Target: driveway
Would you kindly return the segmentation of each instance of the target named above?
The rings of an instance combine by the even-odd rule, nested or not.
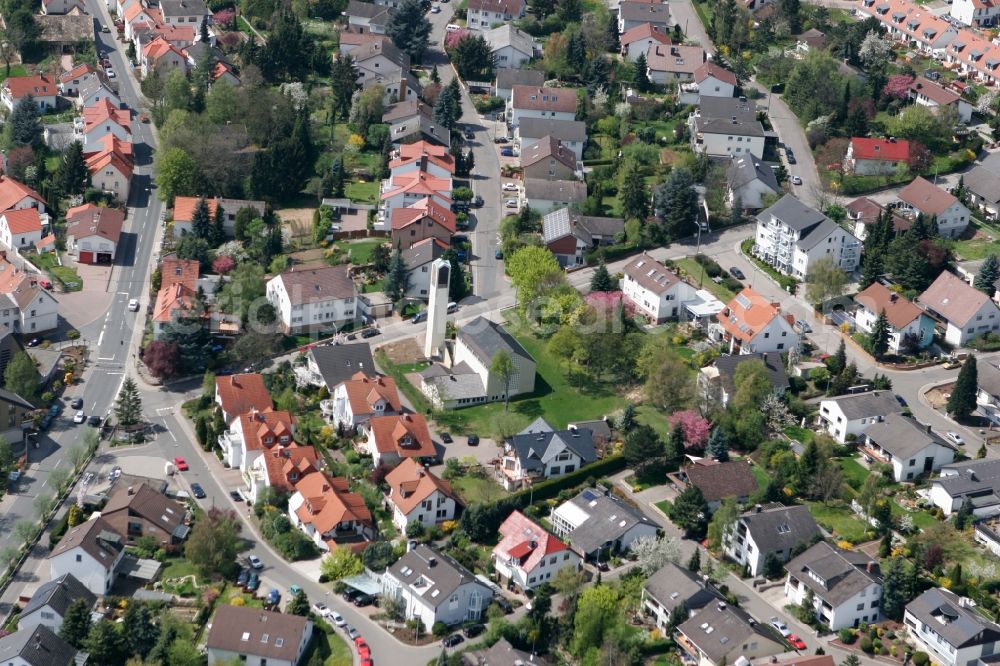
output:
[[[499,449],[497,443],[491,439],[482,438],[477,446],[468,445],[468,438],[464,436],[453,435],[453,442],[449,444],[442,443],[439,437],[435,439],[435,445],[444,460],[473,458],[480,464],[485,466],[499,455]],[[435,472],[443,468],[443,464],[432,468]]]

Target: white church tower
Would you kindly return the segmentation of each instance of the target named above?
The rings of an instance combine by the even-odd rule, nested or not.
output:
[[[439,258],[432,263],[431,268],[432,282],[429,296],[427,326],[424,353],[426,358],[444,357],[444,345],[446,329],[446,318],[449,299],[449,292],[451,265],[449,261]]]

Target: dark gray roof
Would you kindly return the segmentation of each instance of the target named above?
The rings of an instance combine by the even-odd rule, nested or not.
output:
[[[476,583],[485,591],[488,604],[493,591],[478,580],[475,575],[452,558],[425,544],[419,544],[401,557],[398,561],[389,568],[387,574],[414,590],[428,586],[419,596],[434,608],[447,603],[451,595],[464,584]]]
[[[38,625],[32,629],[19,631],[4,637],[0,639],[0,662],[9,663],[19,658],[31,666],[68,666],[75,663],[77,651],[45,625]]]
[[[548,118],[524,118],[519,122],[518,132],[521,138],[538,139],[546,136],[550,136],[561,141],[578,141],[583,142],[587,140],[586,123],[582,121],[573,121]]]
[[[990,644],[1000,639],[1000,626],[988,621],[974,609],[965,607],[961,597],[943,588],[931,588],[906,605],[906,612],[918,620],[931,626],[944,642],[956,648],[982,644]]]
[[[657,526],[643,514],[615,496],[607,494],[596,488],[587,488],[567,502],[574,505],[587,515],[587,519],[565,536],[573,549],[586,554],[592,553],[610,542],[617,540],[638,525],[646,525],[655,530]],[[592,433],[589,438],[592,442]],[[591,432],[585,430],[579,432]]]
[[[583,201],[587,196],[587,186],[585,182],[581,181],[551,180],[532,178],[527,178],[524,182],[525,197],[529,200],[538,200],[574,203]]]
[[[844,550],[824,542],[818,542],[801,554],[790,561],[786,567],[791,575],[812,590],[816,596],[835,607],[848,600],[863,589],[873,584],[881,584],[881,576],[878,563],[863,552]]]
[[[530,665],[537,666],[550,663],[546,658],[533,655],[513,647],[505,638],[502,638],[491,647],[472,652],[467,652],[462,655],[464,665],[469,666],[519,666]]]
[[[670,562],[647,579],[644,588],[648,595],[652,596],[659,604],[671,612],[683,601],[692,613],[721,598],[715,589],[706,585],[697,575],[675,564]]]
[[[496,70],[496,81],[495,85],[497,89],[512,90],[515,85],[523,85],[535,87],[539,87],[543,85],[545,80],[544,72],[532,69],[522,69],[500,68]]]
[[[410,270],[423,266],[441,257],[447,250],[432,238],[428,240],[418,243],[406,249],[401,252],[403,261],[407,269]]]
[[[713,663],[719,663],[728,655],[741,652],[741,646],[753,637],[758,641],[768,641],[773,644],[773,649],[769,650],[762,648],[758,649],[757,655],[764,656],[784,652],[784,646],[778,642],[773,634],[741,609],[729,605],[723,602],[718,602],[707,606],[679,626],[678,630],[706,656]]]
[[[951,497],[957,499],[968,497],[975,503],[985,506],[1000,503],[1000,460],[975,460],[949,464],[941,467],[941,476],[933,481],[931,485],[938,485]]]
[[[82,598],[86,603],[88,608],[93,607],[97,597],[72,574],[65,574],[54,580],[47,582],[37,589],[22,612],[21,617],[26,616],[47,605],[61,617],[65,615],[66,610],[75,599]]]
[[[638,2],[626,0],[619,4],[619,16],[622,20],[629,21],[637,21],[653,23],[658,23],[667,22],[670,16],[668,5],[665,3],[660,4],[648,2]]]
[[[353,16],[361,18],[366,18],[370,19],[389,12],[389,8],[368,2],[363,2],[359,0],[349,0],[348,6],[344,13],[347,16]]]
[[[404,72],[410,69],[410,56],[396,46],[389,40],[383,40],[359,46],[353,49],[350,54],[354,59],[357,66],[362,69],[367,69],[366,61],[376,58],[384,57]]]
[[[370,347],[367,343],[359,342],[346,344],[322,346],[315,347],[309,352],[314,360],[327,387],[331,388],[348,379],[360,370],[371,374],[376,370]]]
[[[617,234],[624,231],[625,221],[621,218],[586,216],[566,207],[547,213],[542,219],[542,234],[544,243],[550,243],[567,236],[572,235],[589,245],[593,242],[594,235],[603,238],[612,238]]]
[[[743,523],[758,549],[763,553],[789,551],[800,544],[811,542],[814,538],[822,535],[820,528],[805,505],[789,506],[776,505],[759,511],[755,508],[741,515],[739,521]]]
[[[164,16],[184,16],[195,15],[206,16],[210,13],[205,3],[201,0],[159,0],[159,6]]]
[[[727,170],[727,180],[731,188],[736,189],[741,188],[758,179],[775,192],[781,192],[773,169],[751,155],[744,155],[734,156]]]
[[[993,361],[980,359],[977,364],[978,384],[978,388],[993,396],[1000,396],[1000,367]]]
[[[1000,153],[992,153],[983,162],[964,175],[964,184],[973,193],[991,203],[1000,203]]]
[[[21,396],[5,389],[0,389],[0,400],[23,407],[27,409],[34,409],[34,405],[33,405]]]
[[[764,136],[763,127],[756,117],[755,106],[750,102],[736,98],[710,97],[702,96],[699,103],[699,112],[695,119],[698,132],[739,134],[743,136]]]
[[[103,518],[96,516],[78,526],[71,528],[48,556],[50,559],[79,547],[86,552],[107,570],[111,570],[120,554],[124,549],[122,537],[114,531],[111,525]]]
[[[825,221],[830,220],[824,214],[812,208],[790,194],[787,194],[770,207],[758,213],[757,219],[766,223],[774,218],[796,231],[800,232],[800,238],[804,238]]]
[[[458,331],[457,336],[482,362],[488,366],[495,355],[502,350],[506,352],[511,356],[518,356],[529,361],[535,362],[531,356],[515,338],[508,333],[504,327],[483,317],[479,316],[463,326]]]
[[[568,424],[570,428],[575,427],[579,429],[590,429],[595,437],[599,437],[610,438],[612,434],[611,428],[608,421],[604,419],[597,419],[592,420],[572,422]]]
[[[922,424],[913,419],[897,413],[889,413],[880,421],[868,426],[864,433],[867,437],[881,448],[896,457],[905,460],[912,458],[928,447],[935,444],[949,449],[955,448],[932,431],[930,426]]]
[[[783,392],[789,388],[789,381],[779,352],[736,355],[722,355],[715,360],[714,365],[718,371],[720,380],[723,388],[728,395],[732,395],[736,392],[735,377],[737,368],[744,362],[757,360],[763,363],[766,371],[768,380],[775,390]]]
[[[804,234],[796,244],[806,252],[829,237],[832,233],[843,230],[838,224],[829,219],[825,219],[821,223]]]
[[[874,391],[863,393],[835,397],[825,399],[821,402],[831,401],[837,403],[847,420],[855,420],[863,418],[869,418],[880,415],[884,416],[893,413],[902,413],[903,408],[895,398],[891,391]]]
[[[523,469],[530,471],[542,469],[543,465],[565,448],[570,450],[580,457],[583,465],[594,462],[597,458],[593,443],[593,433],[589,430],[585,429],[554,431],[543,419],[539,418],[520,433],[508,439],[507,443],[519,459]]]

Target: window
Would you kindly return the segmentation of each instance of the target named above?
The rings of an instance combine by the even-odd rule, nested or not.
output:
[[[78,553],[75,557],[75,561],[79,563],[80,562],[82,562],[82,555]]]
[[[864,610],[864,604],[858,604],[856,608],[857,611],[861,611]]]

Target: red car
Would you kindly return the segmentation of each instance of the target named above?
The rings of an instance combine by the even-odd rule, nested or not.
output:
[[[184,458],[182,457],[174,457],[174,463],[178,471],[188,471],[189,467]]]
[[[790,634],[787,638],[788,642],[797,650],[803,650],[807,649],[806,643],[799,637],[795,634]]]
[[[354,640],[355,645],[359,650],[363,647],[368,648],[367,643],[363,636],[357,636]]]
[[[371,659],[364,659],[360,661],[360,666],[373,666],[373,663]]]
[[[358,652],[360,659],[365,660],[370,660],[371,656],[370,648],[366,645],[359,647]]]

